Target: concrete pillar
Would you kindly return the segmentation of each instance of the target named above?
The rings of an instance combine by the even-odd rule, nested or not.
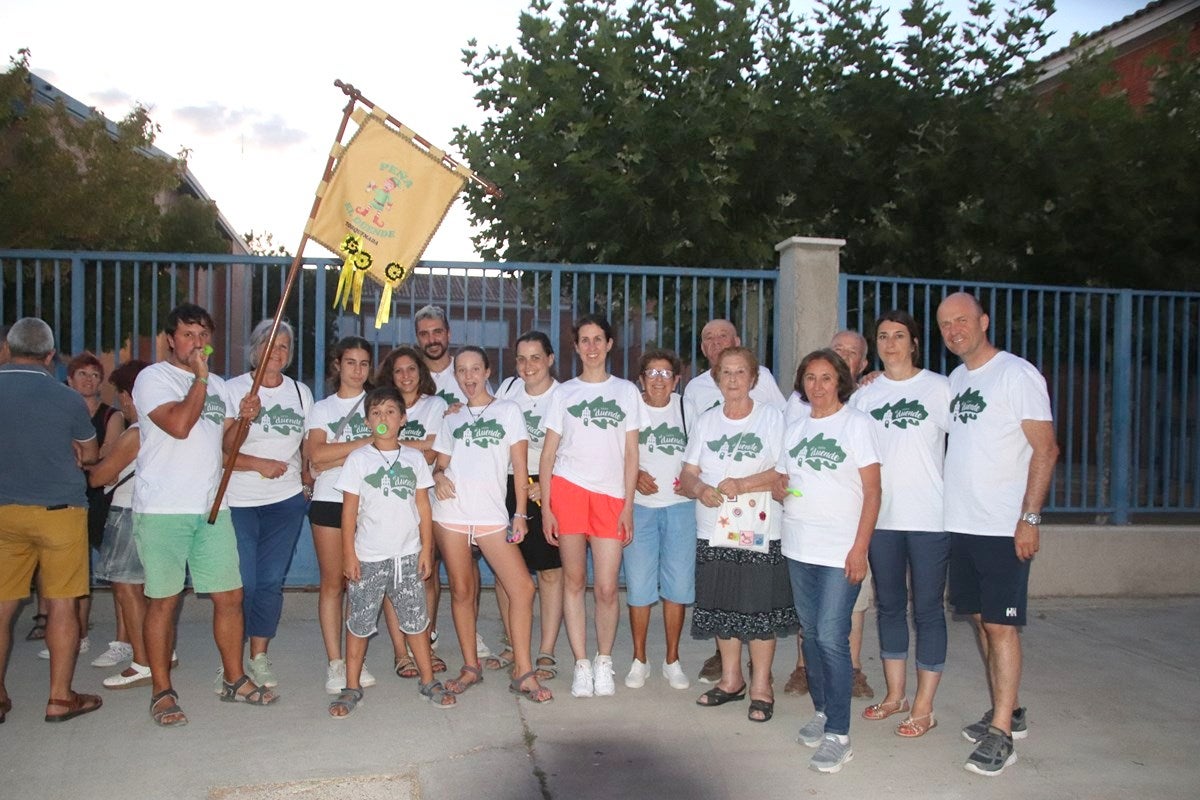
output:
[[[776,377],[786,397],[793,389],[795,372],[803,356],[815,349],[826,347],[837,329],[840,250],[847,242],[843,239],[792,237],[777,244],[775,248],[779,255],[780,276],[776,289],[775,300],[777,315],[778,359]]]

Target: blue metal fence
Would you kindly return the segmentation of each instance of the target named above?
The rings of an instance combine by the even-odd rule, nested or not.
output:
[[[1061,449],[1047,510],[1107,515],[1114,523],[1128,523],[1131,514],[1193,512],[1200,510],[1200,441],[1196,438],[1200,387],[1200,293],[1109,290],[1070,287],[952,282],[841,275],[839,309],[841,326],[863,331],[870,340],[878,314],[895,307],[912,313],[926,332],[920,344],[926,365],[947,375],[959,361],[943,347],[936,323],[936,307],[947,294],[967,290],[977,295],[989,316],[992,342],[1029,360],[1046,375]]]

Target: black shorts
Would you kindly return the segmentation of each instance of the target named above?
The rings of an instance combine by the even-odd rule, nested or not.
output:
[[[1022,626],[1026,624],[1027,587],[1031,561],[1017,559],[1013,537],[975,535],[952,532],[949,572],[950,601],[958,614],[979,614],[983,622],[989,623]]]
[[[308,515],[309,520],[312,525],[341,529],[342,502],[320,501],[313,500],[310,504]]]
[[[529,516],[527,534],[519,547],[529,570],[536,571],[561,568],[562,564],[558,548],[549,544],[543,535],[541,507],[532,501],[527,503],[526,512]],[[515,510],[514,476],[509,475],[507,481],[507,497],[506,502],[508,511],[511,517]],[[534,481],[537,482],[537,476],[533,476]]]

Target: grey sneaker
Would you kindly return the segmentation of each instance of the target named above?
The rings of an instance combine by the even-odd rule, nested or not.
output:
[[[853,759],[853,753],[849,740],[843,745],[839,740],[837,735],[832,733],[824,735],[817,750],[809,762],[810,769],[824,773],[835,773],[841,770],[843,765]]]
[[[965,769],[974,773],[988,777],[997,776],[1008,766],[1016,762],[1017,756],[1014,749],[1013,738],[997,728],[989,726],[988,730],[963,766]]]
[[[827,718],[825,712],[816,712],[812,718],[804,725],[799,729],[798,740],[806,746],[814,748],[818,747],[822,742],[824,738],[824,731]]]
[[[993,718],[993,709],[985,712],[980,720],[967,726],[962,729],[962,734],[964,738],[973,743],[979,743],[987,733]],[[1012,729],[1011,735],[1014,740],[1027,738],[1028,734],[1025,708],[1021,707],[1013,711],[1011,725]]]
[[[261,653],[250,659],[249,665],[247,670],[255,684],[262,687],[274,688],[278,686],[278,679],[271,667],[271,663],[266,653]]]

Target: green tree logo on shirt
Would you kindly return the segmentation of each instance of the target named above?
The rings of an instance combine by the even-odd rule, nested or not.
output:
[[[541,442],[545,437],[545,430],[541,427],[542,415],[533,415],[532,411],[526,410],[524,414],[525,423],[528,437],[531,443]]]
[[[416,486],[416,478],[415,471],[410,467],[393,464],[390,468],[381,467],[371,474],[364,477],[364,482],[368,485],[380,490],[385,497],[393,495],[406,500],[415,494]]]
[[[902,398],[895,403],[890,403],[871,411],[870,415],[877,420],[881,421],[885,428],[894,426],[900,429],[905,429],[909,426],[918,427],[922,421],[928,418],[928,413],[919,400],[909,400]]]
[[[707,447],[717,454],[718,458],[723,461],[729,458],[736,462],[755,458],[763,452],[764,446],[762,441],[756,434],[749,432],[737,434],[731,437],[723,436],[718,440],[706,442]]]
[[[681,452],[686,448],[687,441],[686,436],[680,428],[669,425],[664,422],[653,428],[644,428],[639,431],[639,444],[645,446],[650,453],[660,452],[669,455]]]
[[[399,439],[402,441],[422,441],[428,437],[428,432],[425,426],[419,420],[413,419],[409,419],[400,431]]]
[[[976,419],[986,409],[987,404],[978,390],[974,390],[969,387],[951,401],[950,412],[953,420],[963,423]]]
[[[277,404],[268,409],[261,409],[254,423],[261,426],[264,433],[269,433],[273,431],[284,436],[294,433],[302,433],[304,420],[302,415],[294,409]]]
[[[463,442],[464,446],[472,446],[485,448],[502,443],[506,435],[504,427],[496,419],[481,419],[466,423],[453,431],[453,437]]]
[[[452,406],[464,402],[452,392],[444,389],[439,389],[436,394],[436,396],[441,397],[446,402],[448,406]]]
[[[342,441],[352,441],[370,436],[370,431],[362,414],[356,411],[348,417],[330,422],[326,425],[335,437],[340,428],[343,436]]]
[[[224,400],[217,394],[206,394],[205,404],[201,416],[208,421],[218,425],[223,425],[226,418],[226,406]]]
[[[837,469],[839,464],[843,463],[846,458],[846,454],[835,439],[827,438],[819,432],[815,437],[801,439],[795,447],[788,451],[789,455],[799,464],[806,464],[815,471],[820,471],[824,469]]]
[[[588,401],[582,401],[576,405],[568,407],[567,411],[573,416],[579,418],[585,427],[590,424],[601,429],[605,429],[618,426],[626,417],[625,412],[619,407],[615,401],[598,397]]]

